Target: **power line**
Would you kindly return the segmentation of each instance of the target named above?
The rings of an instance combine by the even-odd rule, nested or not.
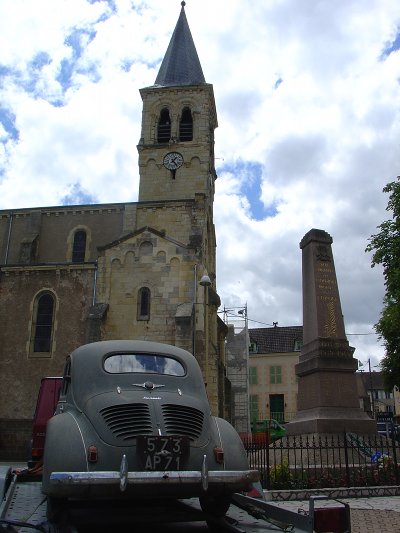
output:
[[[379,334],[375,332],[372,332],[368,333],[346,333],[347,336],[360,336],[375,335],[379,335]]]
[[[248,321],[251,322],[252,322],[265,325],[268,326],[274,327],[275,325],[275,323],[271,324],[265,323],[257,320],[251,319],[249,317]]]
[[[223,310],[219,310],[218,313],[224,313],[229,317],[237,317],[241,318],[236,313],[231,313],[237,309],[242,309],[243,307],[242,305],[241,307],[237,307],[225,309]],[[248,322],[252,322],[257,324],[261,324],[267,326],[273,327],[277,327],[278,325],[278,322],[269,323],[265,323],[261,321],[249,318],[248,317]],[[379,335],[378,333],[374,332],[370,332],[368,333],[346,333],[346,336],[362,336]],[[280,327],[293,327],[291,326],[279,326]]]

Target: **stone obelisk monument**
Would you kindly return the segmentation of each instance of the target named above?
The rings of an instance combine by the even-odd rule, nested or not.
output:
[[[346,337],[334,264],[331,246],[333,241],[330,235],[322,230],[312,229],[303,238],[300,244],[302,251],[303,301],[303,345],[296,371],[298,378],[298,414],[286,427],[289,435],[317,433],[331,434],[346,431],[361,434],[376,433],[376,423],[360,407],[357,389],[355,372],[357,368],[357,360],[352,357],[354,349],[350,347]]]

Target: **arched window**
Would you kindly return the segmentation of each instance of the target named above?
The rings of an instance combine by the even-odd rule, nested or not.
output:
[[[192,141],[193,137],[193,121],[192,114],[190,108],[185,107],[182,112],[179,128],[179,138],[181,142],[188,141]]]
[[[137,315],[137,320],[145,321],[150,319],[150,297],[151,295],[149,287],[141,287],[138,292]]]
[[[33,329],[33,352],[51,352],[53,328],[54,316],[54,297],[49,293],[43,293],[37,297],[35,308],[35,317]]]
[[[171,137],[171,123],[169,111],[167,108],[163,108],[161,111],[158,123],[157,139],[158,143],[168,143]]]
[[[72,256],[72,262],[76,263],[85,262],[86,242],[86,232],[83,230],[78,230],[74,235],[73,247]]]

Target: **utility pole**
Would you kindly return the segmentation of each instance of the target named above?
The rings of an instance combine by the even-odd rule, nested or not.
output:
[[[371,398],[371,403],[373,418],[376,418],[375,409],[374,393],[372,376],[371,369],[371,365],[370,358],[368,359],[369,373],[370,384]]]

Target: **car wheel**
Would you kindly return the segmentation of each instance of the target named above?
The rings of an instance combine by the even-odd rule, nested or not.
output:
[[[199,498],[201,508],[203,512],[210,515],[214,517],[223,517],[229,509],[231,502],[231,495],[222,494],[220,495],[204,495]]]
[[[78,531],[74,525],[68,525],[62,524],[64,525],[56,524],[48,524],[48,530],[47,528],[48,533],[78,533]]]
[[[66,510],[66,502],[62,499],[57,498],[49,496],[47,496],[47,511],[46,515],[48,520],[53,523],[57,523],[61,521]]]

